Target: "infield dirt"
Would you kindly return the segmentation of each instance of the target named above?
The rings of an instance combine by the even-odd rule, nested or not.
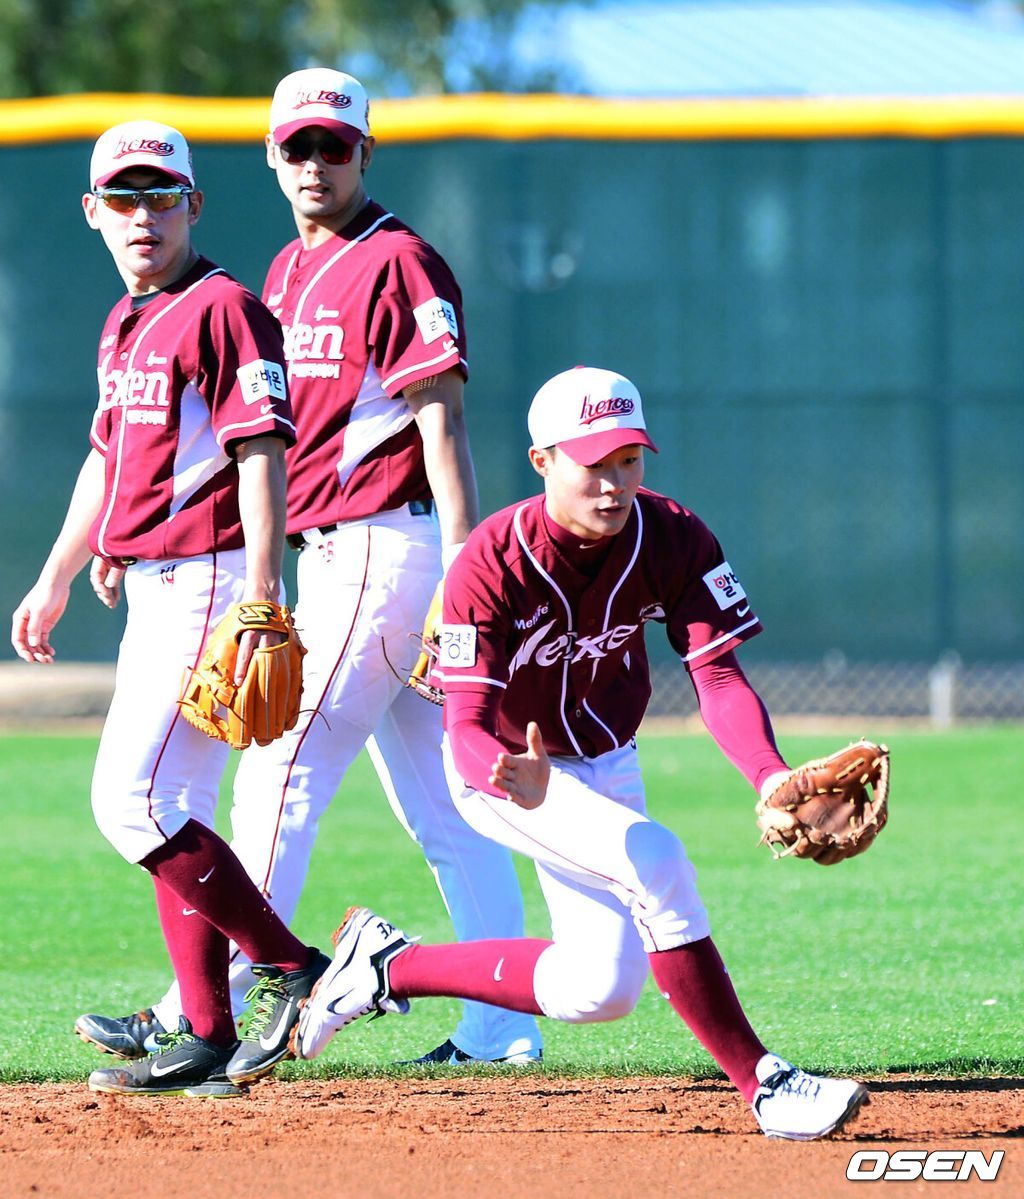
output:
[[[1024,1079],[952,1079],[889,1077],[869,1083],[873,1099],[852,1124],[833,1140],[801,1144],[766,1140],[757,1130],[747,1108],[726,1083],[672,1078],[552,1079],[537,1074],[456,1079],[349,1079],[263,1083],[244,1099],[220,1101],[92,1095],[83,1085],[22,1085],[0,1088],[0,1195],[80,1199],[170,1199],[301,1198],[305,1196],[412,1199],[483,1196],[487,1199],[549,1199],[562,1194],[597,1199],[684,1197],[822,1199],[864,1191],[845,1174],[852,1153],[865,1148],[1006,1151],[996,1182],[961,1181],[954,1194],[1024,1196]],[[896,1190],[917,1194],[929,1185],[919,1181]]]

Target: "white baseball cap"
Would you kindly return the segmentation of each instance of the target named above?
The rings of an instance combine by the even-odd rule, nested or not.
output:
[[[555,445],[581,466],[593,465],[613,451],[628,445],[642,445],[657,453],[657,448],[646,432],[639,391],[629,380],[617,372],[586,366],[579,366],[561,373],[546,382],[535,395],[528,412],[528,426],[533,448],[546,448]]]
[[[90,185],[92,189],[103,186],[122,171],[134,167],[146,167],[158,170],[180,183],[193,187],[195,180],[190,147],[183,134],[173,127],[149,120],[137,120],[116,125],[104,132],[95,143],[90,164]]]
[[[294,72],[283,78],[277,86],[272,101],[270,119],[270,131],[276,142],[281,143],[300,129],[310,126],[325,128],[349,144],[355,145],[369,134],[369,101],[364,87],[357,79],[343,72],[324,68],[311,68]]]

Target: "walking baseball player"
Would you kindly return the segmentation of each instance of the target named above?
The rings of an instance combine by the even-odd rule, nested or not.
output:
[[[118,661],[115,692],[98,749],[91,799],[98,827],[127,861],[142,865],[153,877],[160,924],[181,984],[183,1018],[159,1038],[155,1056],[91,1074],[90,1088],[115,1093],[233,1096],[284,1056],[299,1004],[330,959],[296,939],[273,912],[227,845],[211,831],[217,787],[229,750],[183,721],[177,706],[184,673],[199,660],[207,633],[233,603],[277,601],[284,534],[285,449],[296,437],[287,393],[280,326],[258,299],[192,248],[191,231],[204,205],[183,134],[153,121],[113,126],[96,141],[84,209],[87,225],[100,233],[128,290],[102,327],[98,359],[99,400],[91,428],[91,448],[80,473],[62,529],[37,581],[12,617],[12,644],[26,662],[49,663],[55,656],[50,637],[65,608],[72,581],[95,553],[92,586],[111,605],[123,578],[129,610]],[[232,939],[260,966],[252,997],[263,1039],[239,1043],[228,997],[228,945]],[[261,644],[281,644],[282,636],[266,633]]]
[[[529,411],[530,461],[544,481],[544,494],[502,510],[476,528],[446,581],[438,669],[446,696],[445,760],[456,804],[470,825],[494,840],[534,859],[551,917],[552,939],[491,940],[457,945],[419,945],[364,907],[351,909],[336,936],[337,954],[300,1015],[295,1044],[301,1058],[315,1058],[335,1032],[365,1012],[408,1010],[408,1000],[421,996],[464,996],[570,1022],[610,1021],[633,1010],[649,969],[660,990],[739,1090],[767,1136],[812,1140],[840,1128],[864,1102],[867,1090],[856,1081],[813,1077],[765,1049],[744,1014],[715,945],[685,849],[674,833],[646,817],[643,785],[634,736],[651,694],[644,627],[660,622],[691,675],[705,723],[721,749],[757,789],[768,792],[789,772],[775,745],[768,715],[740,669],[733,650],[762,629],[737,576],[709,528],[674,500],[641,488],[645,448],[653,450],[636,387],[616,372],[583,367],[558,374],[539,390]]]
[[[398,820],[422,847],[460,939],[522,935],[522,900],[509,851],[470,829],[451,802],[441,761],[441,714],[404,687],[394,670],[410,663],[409,630],[421,627],[445,561],[452,561],[478,517],[476,488],[463,414],[466,344],[459,286],[440,254],[367,194],[363,179],[374,153],[366,91],[356,79],[335,70],[309,69],[286,76],[274,91],[266,156],[292,209],[299,236],[276,255],[265,281],[264,300],[284,326],[290,395],[299,436],[288,456],[288,540],[299,552],[296,621],[305,645],[303,714],[295,730],[270,746],[246,749],[236,776],[232,820],[234,850],[281,917],[290,921],[299,899],[321,817],[364,742]],[[452,1038],[420,1059],[427,1062],[504,1061],[524,1064],[541,1057],[540,1033],[532,1016],[469,1004]],[[138,1054],[147,1035],[177,1018],[174,988],[163,1001],[133,1017],[81,1016],[79,1034],[116,1053]],[[231,969],[236,1009],[252,976],[241,959]]]

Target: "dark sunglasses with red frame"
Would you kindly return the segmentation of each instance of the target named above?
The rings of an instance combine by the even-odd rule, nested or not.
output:
[[[332,166],[348,164],[352,159],[356,146],[348,143],[326,132],[303,129],[292,135],[279,145],[282,156],[286,162],[292,165],[299,165],[309,160],[317,152],[324,163]]]

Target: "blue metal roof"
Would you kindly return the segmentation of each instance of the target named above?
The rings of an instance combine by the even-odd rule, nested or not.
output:
[[[944,0],[773,0],[614,0],[594,6],[571,5],[539,18],[519,42],[524,54],[555,54],[585,93],[626,96],[758,96],[900,94],[1024,94],[1024,18],[1009,4],[996,3],[981,7]]]

